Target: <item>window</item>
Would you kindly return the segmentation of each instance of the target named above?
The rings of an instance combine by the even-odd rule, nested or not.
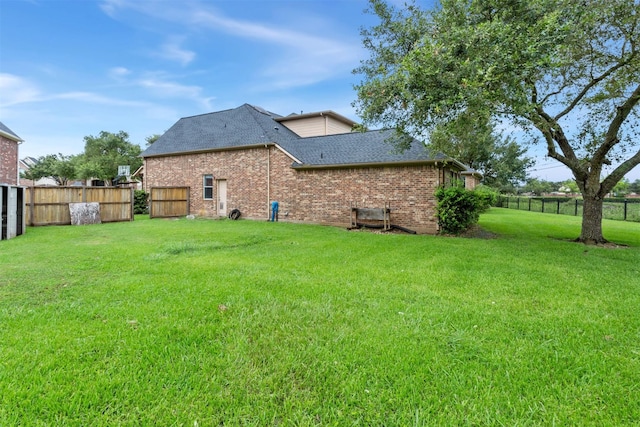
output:
[[[206,199],[212,200],[213,198],[213,186],[214,182],[213,175],[204,175],[203,180],[203,198]]]

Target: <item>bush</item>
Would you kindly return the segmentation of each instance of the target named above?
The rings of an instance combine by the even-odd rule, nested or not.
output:
[[[148,214],[148,194],[143,190],[134,190],[134,214]]]
[[[499,197],[499,193],[494,189],[486,186],[481,185],[472,190],[476,197],[479,211],[479,213],[486,212],[490,207],[496,205]]]
[[[445,188],[440,188],[436,191],[435,195],[438,202],[436,210],[441,233],[446,234],[459,234],[466,230],[478,221],[480,212],[478,198],[475,193],[460,186],[452,186]]]

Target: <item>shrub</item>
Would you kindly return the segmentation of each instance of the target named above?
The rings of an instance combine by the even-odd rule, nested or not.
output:
[[[438,202],[436,210],[441,233],[446,234],[459,234],[466,230],[478,221],[480,213],[478,199],[475,193],[460,186],[452,186],[445,188],[440,188],[436,191],[435,195]]]
[[[473,190],[474,195],[475,194],[477,201],[479,213],[486,212],[491,206],[495,206],[497,202],[499,197],[499,193],[494,189],[488,186],[480,185]]]
[[[148,194],[143,190],[134,190],[134,214],[148,214]]]

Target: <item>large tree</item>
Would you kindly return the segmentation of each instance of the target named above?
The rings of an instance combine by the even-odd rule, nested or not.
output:
[[[356,105],[366,124],[382,124],[410,134],[425,134],[439,124],[456,120],[464,111],[485,111],[497,117],[510,119],[546,146],[547,156],[565,165],[571,170],[584,199],[582,226],[579,241],[591,244],[606,243],[602,231],[602,200],[624,176],[640,162],[637,107],[640,97],[640,1],[634,0],[441,0],[439,7],[429,11],[412,4],[398,10],[381,0],[370,0],[372,10],[380,19],[380,24],[362,31],[364,45],[371,53],[356,71],[364,77],[356,87],[358,98]],[[612,170],[604,177],[604,166],[612,164]]]
[[[103,180],[109,184],[114,184],[118,176],[118,166],[130,166],[130,170],[134,171],[142,164],[142,160],[139,156],[141,152],[140,146],[129,142],[129,136],[126,132],[121,131],[116,134],[104,131],[101,131],[98,136],[87,136],[84,138],[85,144],[85,149],[78,167],[79,176],[86,179],[93,178],[97,178]]]

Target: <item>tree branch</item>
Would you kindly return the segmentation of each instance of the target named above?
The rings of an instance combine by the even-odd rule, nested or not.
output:
[[[563,83],[561,87],[556,91],[549,93],[542,99],[541,104],[545,104],[551,97],[558,95],[568,86],[566,83]]]
[[[533,120],[535,125],[544,135],[548,145],[549,156],[561,162],[567,166],[573,171],[580,171],[580,164],[575,153],[561,127],[556,120],[543,110],[542,106],[536,106],[536,113],[540,120]],[[555,149],[556,143],[562,152],[563,156],[560,156]]]
[[[640,164],[640,149],[636,154],[621,164],[601,182],[600,194],[604,197],[604,195],[610,192],[613,188],[627,173]]]
[[[619,62],[615,65],[606,71],[598,77],[592,79],[565,109],[555,116],[556,121],[566,115],[574,109],[577,104],[581,101],[592,88],[619,69],[629,64],[635,56],[635,52],[633,52],[627,59],[626,61]]]
[[[620,128],[630,113],[633,108],[637,105],[640,100],[640,83],[622,105],[616,108],[616,113],[609,126],[603,144],[598,149],[593,156],[594,162],[602,163],[609,151],[619,142],[618,135]]]

